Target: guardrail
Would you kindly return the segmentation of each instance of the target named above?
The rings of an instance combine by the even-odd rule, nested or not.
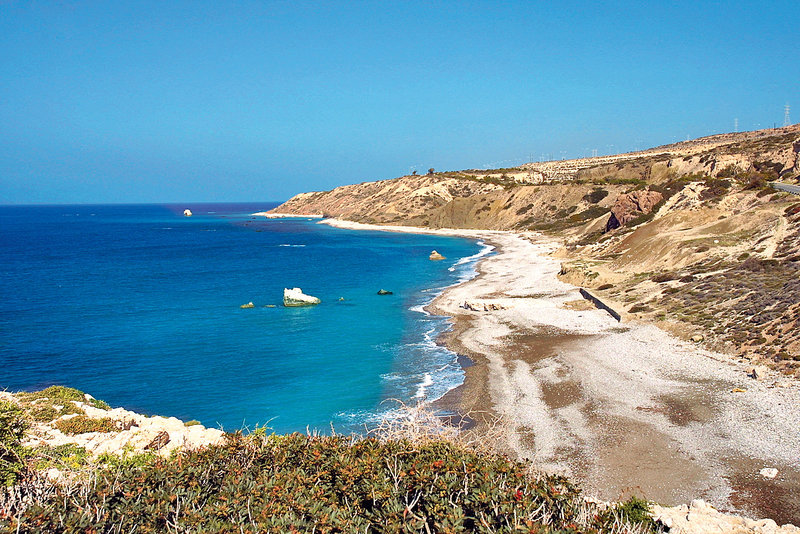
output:
[[[780,183],[776,182],[771,182],[770,185],[775,189],[797,195],[800,195],[800,186]]]

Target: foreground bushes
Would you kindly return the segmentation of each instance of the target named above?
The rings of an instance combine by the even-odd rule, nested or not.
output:
[[[526,465],[495,454],[482,453],[442,440],[416,444],[403,440],[349,439],[338,437],[309,437],[296,434],[270,437],[232,435],[225,445],[177,455],[170,459],[154,458],[144,466],[126,465],[102,468],[86,475],[83,481],[55,488],[55,493],[35,504],[0,517],[0,528],[25,532],[287,532],[548,532],[554,529],[575,532],[606,530],[619,523],[624,507],[596,515],[585,505],[576,488],[561,477],[532,478]]]
[[[24,472],[24,465],[25,451],[21,443],[28,425],[19,406],[9,401],[0,399],[0,486],[9,486],[15,483]]]

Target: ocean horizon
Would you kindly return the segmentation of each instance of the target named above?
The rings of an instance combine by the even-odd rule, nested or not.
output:
[[[274,203],[218,203],[0,206],[0,248],[5,265],[0,280],[3,299],[0,305],[0,387],[13,391],[39,389],[55,384],[76,387],[112,404],[143,413],[177,417],[230,431],[265,426],[275,431],[361,432],[390,415],[399,403],[411,404],[434,400],[464,381],[457,355],[435,342],[448,325],[446,318],[429,315],[423,308],[445,288],[475,276],[475,262],[492,248],[472,238],[333,228],[314,219],[265,219],[251,214],[278,206]],[[320,305],[307,308],[282,307],[283,287],[296,287],[323,300]],[[448,259],[430,262],[428,256],[434,248]],[[392,290],[392,295],[377,295],[379,289]]]

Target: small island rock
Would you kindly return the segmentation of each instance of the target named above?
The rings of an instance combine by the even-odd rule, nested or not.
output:
[[[435,261],[440,260],[444,260],[445,258],[444,256],[439,253],[435,250],[433,250],[430,255],[428,259]]]
[[[285,307],[294,307],[309,306],[318,304],[322,301],[319,298],[304,294],[300,288],[295,287],[291,289],[284,288],[284,295],[283,302]]]
[[[392,291],[388,291],[383,289],[381,289],[376,293],[379,295],[392,295],[393,293]]]

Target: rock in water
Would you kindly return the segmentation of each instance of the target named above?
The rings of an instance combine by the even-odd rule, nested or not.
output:
[[[445,258],[444,256],[439,253],[435,250],[433,250],[430,255],[429,258],[431,260],[444,260]]]
[[[187,209],[185,209],[183,213],[185,217],[191,217],[192,215],[192,214],[191,210]]]
[[[300,288],[295,287],[291,289],[284,288],[284,295],[283,300],[284,306],[289,307],[309,306],[318,304],[322,301],[318,298],[304,294]]]
[[[383,289],[381,289],[376,293],[379,295],[392,295],[393,293],[392,291],[388,291]]]
[[[240,308],[245,309],[254,308],[254,304],[252,301],[242,305],[241,304]]]

